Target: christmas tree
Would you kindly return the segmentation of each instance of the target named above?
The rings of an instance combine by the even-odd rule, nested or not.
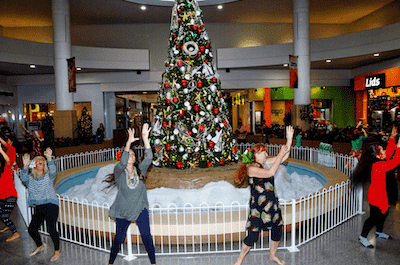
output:
[[[202,12],[196,0],[176,0],[172,12],[170,37],[169,42],[169,55],[165,63],[165,71],[162,75],[162,78],[151,138],[155,150],[153,164],[158,166],[182,168],[219,166],[231,161],[237,161],[239,158],[235,141],[228,119],[228,108],[221,90],[221,84],[219,76],[213,63],[213,55],[211,51],[211,44],[202,20]]]

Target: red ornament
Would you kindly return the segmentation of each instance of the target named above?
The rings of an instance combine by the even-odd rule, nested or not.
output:
[[[182,86],[186,87],[188,83],[186,80],[182,80],[181,82]]]
[[[198,32],[199,36],[202,32],[202,30],[199,29]]]
[[[222,165],[224,165],[225,161],[222,159],[220,159],[221,166]]]
[[[173,38],[176,38],[176,33],[174,33],[172,34]]]
[[[194,31],[195,29],[195,32],[198,28],[198,26],[197,25],[193,25],[192,27]]]
[[[168,144],[167,143],[166,148],[168,151],[172,150],[172,148],[170,144]]]
[[[165,121],[164,120],[162,124],[164,128],[167,127],[167,122]]]
[[[155,147],[155,151],[159,151],[159,148],[157,147]]]
[[[209,48],[210,47],[210,43],[207,43],[206,46],[206,48]]]
[[[207,162],[207,166],[210,167],[212,166],[210,162],[208,160]]]
[[[167,82],[166,81],[164,86],[167,88],[169,88],[169,83]]]
[[[205,48],[204,46],[200,46],[200,51],[203,52],[204,52]]]
[[[213,148],[215,144],[215,143],[211,141],[208,143],[209,147],[209,148]]]
[[[198,52],[198,57],[201,57],[202,53],[200,52]]]
[[[203,82],[202,81],[198,81],[197,83],[197,87],[200,88],[203,86]]]
[[[213,77],[212,80],[214,83],[217,82],[217,78],[215,77]]]
[[[214,111],[215,114],[218,114],[219,111],[218,108],[215,108]]]
[[[204,29],[204,24],[202,24],[201,27],[201,29]]]
[[[220,128],[218,125],[216,128],[219,132]]]
[[[178,18],[178,23],[180,23],[181,22],[181,18]]]
[[[179,8],[178,11],[180,13],[183,11]]]
[[[174,103],[177,103],[178,102],[178,98],[176,97],[174,97],[173,100]]]
[[[170,98],[169,100],[168,98],[166,101],[167,104],[170,104],[171,102]]]
[[[197,113],[199,111],[199,107],[200,106],[196,105],[195,104],[194,109]]]
[[[178,162],[177,161],[176,166],[178,169],[182,168],[183,164],[182,162]]]
[[[175,128],[175,124],[172,124],[172,128]]]
[[[199,128],[200,131],[204,131],[204,126],[202,125],[200,125]]]
[[[165,157],[164,160],[166,162],[168,162],[169,158],[168,160],[168,157]]]
[[[205,63],[208,63],[208,60],[206,58]]]
[[[183,116],[184,115],[184,111],[182,110],[180,110],[179,113],[179,115]]]
[[[182,66],[183,65],[183,61],[182,60],[178,60],[177,63],[178,66]]]
[[[190,135],[192,135],[192,131],[189,130],[188,133]]]
[[[227,121],[223,121],[224,126],[227,126]]]

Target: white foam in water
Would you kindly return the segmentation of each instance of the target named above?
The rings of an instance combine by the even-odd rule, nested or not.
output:
[[[244,205],[248,204],[250,196],[250,188],[236,188],[227,181],[219,181],[217,182],[210,182],[203,187],[198,189],[173,189],[164,187],[148,190],[148,198],[150,207],[155,204],[159,204],[161,208],[167,208],[169,204],[174,204],[178,207],[182,207],[188,203],[195,207],[199,207],[202,202],[206,202],[208,205],[213,206],[218,202],[222,202],[225,206],[229,206],[232,202],[237,201],[240,205]],[[105,189],[109,184],[103,181],[108,174],[112,173],[115,165],[111,164],[104,167],[100,168],[95,178],[87,179],[83,184],[75,186],[71,188],[61,195],[71,198],[75,197],[81,202],[84,198],[89,202],[96,201],[100,205],[106,202],[111,206],[117,194],[117,189],[115,186],[112,190],[106,191]],[[275,182],[278,198],[288,200],[300,198],[321,189],[323,185],[319,181],[313,177],[296,173],[288,174],[285,166],[281,165],[275,177]]]

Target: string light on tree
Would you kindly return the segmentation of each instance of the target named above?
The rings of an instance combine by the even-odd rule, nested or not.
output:
[[[210,41],[202,19],[202,12],[196,0],[176,0],[172,12],[168,52],[159,92],[157,109],[151,136],[151,140],[155,147],[153,164],[157,166],[180,168],[221,166],[231,161],[236,161],[240,158],[232,152],[236,145],[233,135],[232,129],[228,121],[228,109],[221,91],[221,84],[219,76],[213,63],[213,57]]]

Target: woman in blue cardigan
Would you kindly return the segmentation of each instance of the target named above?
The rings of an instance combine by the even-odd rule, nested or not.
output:
[[[143,125],[142,133],[142,137],[145,148],[145,156],[140,165],[137,161],[135,154],[131,149],[131,144],[140,139],[135,137],[135,131],[132,127],[128,129],[128,139],[123,153],[118,164],[114,167],[114,173],[106,181],[112,185],[116,184],[118,188],[117,196],[109,211],[109,215],[115,219],[116,223],[116,232],[110,254],[109,264],[113,264],[120,249],[120,245],[125,241],[127,229],[132,222],[136,222],[147,251],[151,264],[156,264],[155,253],[152,237],[150,232],[149,215],[148,209],[149,205],[147,197],[147,190],[144,182],[141,180],[145,178],[149,166],[151,165],[153,156],[149,141],[149,133],[151,129],[147,123]]]

